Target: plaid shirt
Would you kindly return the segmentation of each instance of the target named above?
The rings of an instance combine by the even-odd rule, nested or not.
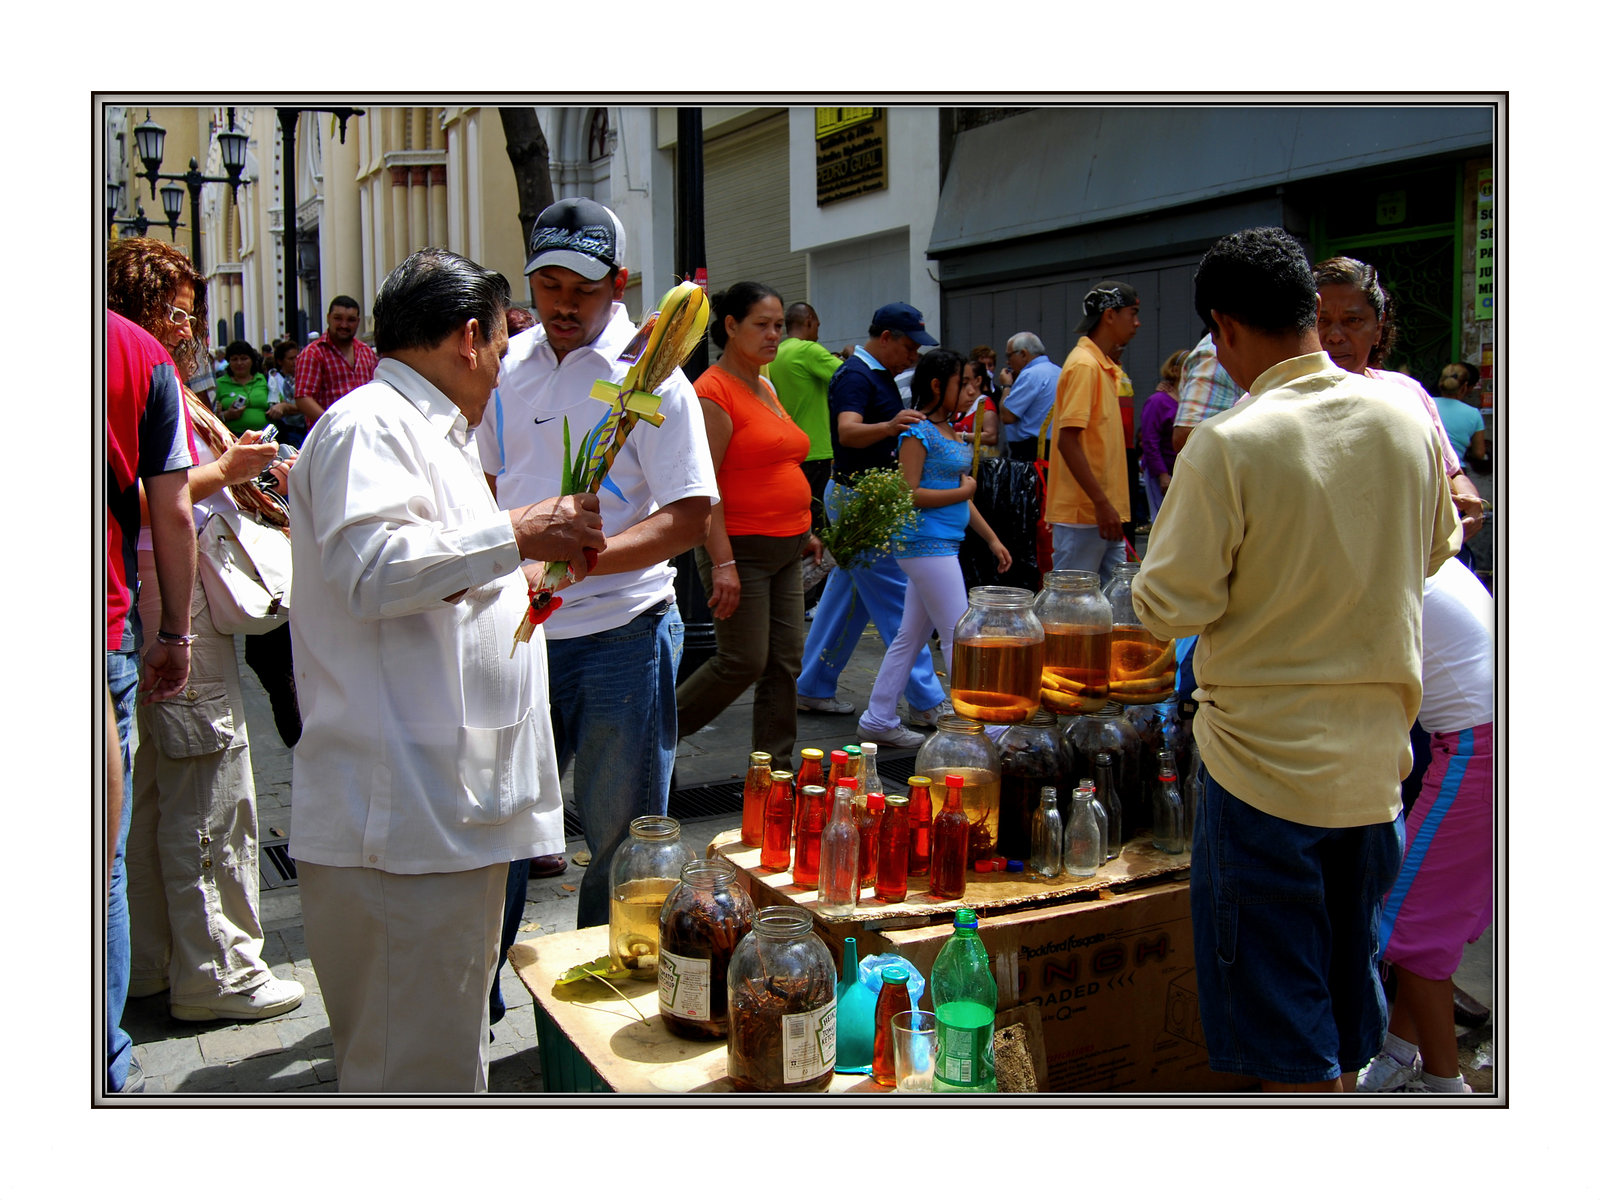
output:
[[[309,398],[326,410],[347,393],[371,381],[377,365],[376,352],[358,338],[353,340],[354,364],[348,362],[325,335],[312,343],[298,355],[295,366],[293,393],[296,398]]]
[[[1175,428],[1193,428],[1207,418],[1232,407],[1242,397],[1243,392],[1218,362],[1211,335],[1206,333],[1185,360],[1178,391],[1178,407],[1173,423]]]

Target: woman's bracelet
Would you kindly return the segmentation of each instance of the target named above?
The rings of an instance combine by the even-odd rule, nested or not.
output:
[[[736,560],[730,560],[726,562],[714,564],[714,569],[721,569],[736,566]]]
[[[160,630],[158,634],[158,641],[163,645],[189,647],[197,638],[193,633],[179,635]]]

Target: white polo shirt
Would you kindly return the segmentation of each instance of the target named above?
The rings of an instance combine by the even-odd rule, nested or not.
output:
[[[568,425],[574,455],[584,434],[604,417],[607,408],[589,395],[597,378],[620,383],[628,369],[615,361],[637,332],[623,305],[613,302],[609,324],[591,344],[572,350],[558,364],[542,324],[511,338],[499,384],[475,436],[485,472],[495,477],[498,504],[508,510],[561,494],[564,419]],[[675,371],[660,388],[662,424],[659,429],[642,420],[635,425],[599,492],[603,532],[612,537],[679,499],[696,496],[719,499],[700,403],[682,371]],[[674,566],[668,560],[636,571],[594,576],[561,590],[563,604],[542,626],[550,639],[569,639],[617,628],[673,595]]]
[[[384,357],[371,382],[347,394],[315,423],[289,476],[294,574],[292,640],[304,732],[294,751],[292,854],[299,860],[335,867],[367,867],[402,874],[462,871],[561,850],[561,799],[548,702],[545,644],[539,633],[511,657],[512,637],[527,605],[526,588],[510,523],[490,494],[466,419],[452,402],[408,366]]]

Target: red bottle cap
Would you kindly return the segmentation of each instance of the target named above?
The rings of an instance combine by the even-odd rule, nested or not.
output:
[[[868,793],[867,800],[867,807],[869,812],[881,812],[885,811],[886,805],[886,798],[884,794],[876,792]]]
[[[981,859],[976,862],[974,869],[980,873],[988,873],[994,870],[994,859]]]
[[[848,763],[849,756],[844,750],[836,749],[831,752],[830,758],[830,762],[836,764],[844,764]]]
[[[964,784],[964,778],[958,775],[947,775],[945,781],[947,788],[953,788],[960,789]]]

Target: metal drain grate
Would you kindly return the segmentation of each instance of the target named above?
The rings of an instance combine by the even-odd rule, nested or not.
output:
[[[259,873],[262,890],[296,886],[298,882],[296,864],[289,854],[287,839],[276,839],[259,843]]]

